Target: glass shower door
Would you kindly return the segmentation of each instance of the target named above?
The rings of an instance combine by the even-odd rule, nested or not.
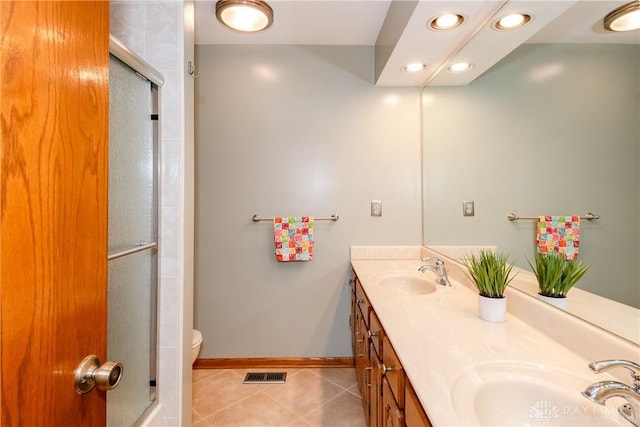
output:
[[[153,404],[156,398],[156,330],[158,256],[157,243],[158,232],[157,203],[157,87],[112,54],[110,61],[109,200],[108,321],[108,359],[121,361],[125,365],[120,386],[107,395],[107,426],[133,426]]]

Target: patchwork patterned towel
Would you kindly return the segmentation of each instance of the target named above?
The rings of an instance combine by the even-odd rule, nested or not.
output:
[[[564,255],[566,260],[577,260],[578,254],[580,235],[580,216],[572,215],[574,216],[539,216],[537,221],[536,242],[538,252],[545,254],[551,252],[555,252]]]
[[[314,240],[313,232],[314,228],[314,217],[308,217],[274,217],[274,230],[275,252],[277,261],[281,262],[288,261],[312,261]]]

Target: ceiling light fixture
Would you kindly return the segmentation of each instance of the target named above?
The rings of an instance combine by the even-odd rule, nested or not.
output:
[[[605,29],[611,31],[627,31],[640,29],[640,1],[633,1],[622,6],[612,11],[604,18],[603,23]]]
[[[234,30],[242,32],[256,32],[261,31],[271,26],[273,19],[273,11],[267,3],[261,0],[219,0],[216,4],[215,9],[218,20],[226,26]]]
[[[452,64],[448,67],[447,67],[446,71],[452,73],[460,73],[470,71],[474,66],[474,64],[467,62],[461,62]]]
[[[506,31],[521,28],[528,24],[532,19],[530,15],[526,14],[515,13],[515,14],[506,15],[495,22],[492,26],[495,29],[501,31]]]
[[[449,30],[455,28],[459,26],[464,22],[464,18],[462,15],[453,13],[449,13],[438,16],[431,20],[429,25],[432,29],[440,31]]]
[[[406,65],[402,67],[402,71],[404,72],[411,73],[419,72],[427,69],[428,65],[421,63],[412,63]]]

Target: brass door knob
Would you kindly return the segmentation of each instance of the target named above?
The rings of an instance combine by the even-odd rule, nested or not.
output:
[[[99,359],[94,355],[90,355],[85,357],[76,370],[74,379],[75,389],[78,394],[86,394],[96,386],[100,390],[107,391],[117,387],[122,377],[123,369],[122,363],[118,362],[112,362],[108,361],[101,365]]]

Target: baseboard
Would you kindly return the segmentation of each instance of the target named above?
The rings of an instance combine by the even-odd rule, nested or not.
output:
[[[247,368],[251,369],[260,368],[312,368],[335,367],[354,367],[354,361],[353,357],[314,357],[310,358],[227,358],[197,359],[193,366],[194,369],[240,369]]]

